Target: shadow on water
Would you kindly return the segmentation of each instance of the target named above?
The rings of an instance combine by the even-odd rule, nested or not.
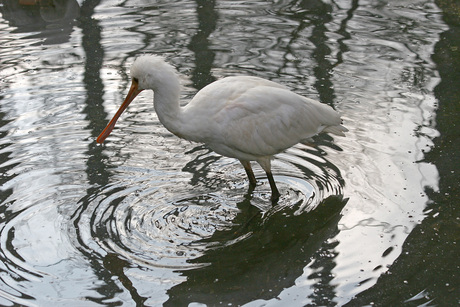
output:
[[[192,243],[197,245],[206,244],[210,242],[222,242],[217,246],[210,246],[203,256],[189,261],[192,263],[207,264],[203,267],[179,272],[187,277],[186,281],[168,290],[169,300],[163,305],[168,306],[184,306],[192,302],[201,302],[213,306],[230,302],[237,305],[257,299],[271,299],[285,288],[291,286],[302,273],[305,266],[325,242],[338,232],[337,224],[340,219],[340,213],[347,201],[339,197],[330,197],[318,206],[314,211],[291,216],[289,210],[275,211],[271,216],[263,218],[261,213],[251,203],[248,199],[238,204],[240,212],[233,222],[235,226],[228,230],[215,232],[212,237]],[[333,263],[333,257],[329,257],[328,261]]]
[[[343,42],[352,37],[347,31],[347,22],[352,19],[354,12],[358,7],[358,0],[353,1],[351,6],[347,13],[346,17],[342,21],[337,33],[343,36],[337,40],[340,49],[336,56],[337,60],[334,64],[329,61],[331,51],[327,44],[329,37],[325,34],[329,31],[326,26],[332,19],[331,14],[333,10],[330,4],[319,1],[300,1],[296,0],[282,7],[278,10],[277,14],[289,16],[290,19],[298,21],[299,24],[295,30],[291,33],[289,42],[287,46],[285,55],[283,56],[285,60],[284,65],[279,68],[278,72],[281,72],[289,61],[286,56],[290,54],[297,58],[294,49],[290,46],[295,44],[300,35],[306,28],[311,27],[312,31],[309,39],[315,47],[312,53],[312,57],[316,62],[314,69],[314,74],[316,78],[315,87],[319,95],[320,101],[332,105],[335,98],[331,79],[333,72],[333,68],[343,62],[343,53],[347,52],[348,48]],[[298,72],[301,76],[303,70],[299,65],[300,62],[293,62]]]
[[[195,69],[193,70],[191,78],[193,82],[194,87],[198,90],[211,83],[217,79],[210,73],[216,53],[209,48],[210,43],[208,38],[211,33],[215,30],[218,18],[218,14],[215,8],[216,1],[212,0],[197,0],[196,2],[197,6],[198,30],[187,47],[195,53]]]
[[[194,186],[198,185],[198,183],[203,182],[208,186],[213,185],[212,179],[207,178],[207,174],[209,173],[209,166],[220,159],[220,157],[215,155],[209,155],[212,151],[204,145],[200,145],[185,153],[188,154],[192,154],[197,153],[196,157],[185,165],[182,169],[182,171],[188,172],[193,175],[189,182]]]
[[[72,218],[76,237],[79,242],[76,246],[86,258],[99,280],[104,281],[95,289],[100,293],[102,298],[88,297],[86,299],[102,304],[108,298],[114,298],[118,293],[122,292],[113,276],[117,276],[122,285],[128,290],[136,304],[141,306],[146,299],[140,297],[130,281],[124,274],[124,268],[129,266],[128,262],[119,258],[114,254],[98,255],[81,240],[82,236],[80,226],[81,212],[85,211],[97,194],[99,187],[108,185],[111,174],[107,165],[101,162],[105,157],[103,153],[104,146],[100,146],[93,142],[89,144],[87,153],[88,157],[86,172],[91,187],[87,190],[87,194],[80,200],[79,205]],[[103,98],[104,88],[100,74],[104,57],[104,50],[101,44],[101,28],[98,21],[92,17],[94,13],[94,9],[100,4],[100,0],[86,0],[81,7],[81,15],[79,19],[79,24],[82,31],[82,45],[86,55],[85,70],[83,81],[85,85],[87,94],[86,101],[86,106],[83,111],[89,124],[88,129],[93,137],[97,135],[105,128],[105,122],[100,119],[107,116],[103,106]],[[93,233],[93,237],[104,237],[104,233]]]
[[[376,306],[393,306],[401,303],[401,298],[407,298],[404,306],[453,306],[458,304],[460,298],[459,291],[458,275],[460,248],[459,244],[458,219],[460,215],[458,203],[460,196],[459,181],[460,165],[457,160],[460,149],[459,120],[460,112],[460,5],[458,1],[438,0],[437,4],[443,11],[444,20],[449,26],[448,30],[440,34],[439,40],[435,46],[432,58],[437,65],[441,80],[434,90],[439,105],[436,112],[436,128],[440,132],[440,136],[434,139],[434,146],[431,151],[425,154],[424,162],[430,162],[436,165],[439,172],[439,192],[434,192],[428,186],[425,191],[432,201],[427,206],[425,210],[427,215],[421,224],[417,225],[405,241],[401,255],[390,268],[388,273],[381,276],[376,285],[361,293],[346,306],[352,306],[372,304]]]
[[[215,56],[215,52],[210,49],[209,35],[215,30],[219,16],[215,8],[215,0],[196,0],[197,8],[198,30],[192,38],[188,48],[195,53],[195,67],[191,74],[191,78],[194,87],[197,91],[216,80],[212,74],[211,70]],[[189,153],[190,154],[207,148],[206,153],[201,154],[195,159],[186,164],[182,170],[192,173],[191,185],[195,185],[203,178],[207,171],[206,170],[209,165],[221,158],[217,156],[206,156],[211,150],[204,145],[200,145],[191,150]],[[199,169],[197,165],[203,165]]]
[[[291,49],[289,45],[294,42],[304,28],[311,27],[311,34],[308,38],[313,45],[312,56],[316,63],[313,69],[313,73],[315,77],[314,87],[319,95],[319,101],[334,106],[336,96],[334,92],[333,84],[331,80],[333,72],[334,64],[330,62],[331,56],[331,50],[328,44],[328,29],[326,25],[333,19],[331,15],[333,9],[331,4],[320,1],[308,1],[303,0],[290,2],[287,11],[293,12],[290,18],[298,20],[299,25],[295,32],[291,34],[291,39],[289,44],[287,50]],[[309,259],[314,259],[314,263],[311,265],[311,269],[322,268],[322,273],[317,276],[310,276],[307,278],[317,279],[313,286],[314,290],[309,297],[315,305],[330,305],[336,295],[334,290],[334,286],[329,283],[333,276],[332,271],[335,266],[334,257],[335,259],[334,251],[330,257],[323,257],[316,255],[322,250],[321,246],[334,244],[326,241],[338,233],[337,224],[340,219],[338,214],[345,205],[347,201],[339,198],[329,197],[320,206],[310,213],[315,220],[315,216],[326,218],[328,215],[335,218],[330,221],[328,228],[332,230],[326,233],[319,230],[311,230],[313,242],[308,242],[311,254],[308,255]],[[316,145],[326,145],[341,151],[341,149],[334,145],[331,141],[331,137],[327,135],[325,137],[315,138]],[[357,3],[353,3],[345,18],[341,24],[341,31],[345,32],[347,21],[351,19],[354,11],[357,7]],[[343,53],[347,51],[342,41],[340,51],[337,55],[336,65],[342,61],[341,57]],[[331,168],[337,170],[337,177],[341,178],[340,172],[334,164]],[[325,209],[324,205],[332,201],[330,210]],[[333,245],[326,249],[329,252],[334,250]],[[349,38],[350,34],[343,36],[343,39]],[[299,67],[298,72],[303,71]],[[291,285],[296,283],[292,281]]]
[[[287,67],[288,60],[287,55],[290,54],[296,58],[295,52],[291,45],[295,44],[300,34],[308,27],[312,27],[312,33],[308,39],[312,42],[315,47],[312,53],[312,57],[316,62],[314,69],[314,74],[316,78],[315,88],[318,92],[320,101],[325,103],[332,104],[334,97],[333,89],[331,80],[332,70],[333,66],[327,58],[331,51],[326,43],[328,39],[326,35],[327,29],[326,24],[332,20],[330,13],[333,11],[331,5],[318,0],[314,1],[301,1],[295,0],[278,9],[277,14],[284,15],[293,20],[297,21],[298,25],[290,35],[290,39],[286,47],[286,52],[284,55],[284,65],[279,68],[278,73]],[[302,74],[302,68],[298,66],[300,62],[294,62],[296,69],[301,76]]]
[[[352,0],[351,5],[350,9],[346,11],[346,17],[341,21],[339,30],[336,32],[342,36],[342,38],[338,39],[337,42],[339,46],[339,51],[336,56],[337,60],[335,64],[333,66],[335,67],[343,63],[343,54],[349,51],[349,49],[345,43],[346,40],[350,40],[352,37],[350,33],[349,33],[347,29],[348,23],[353,17],[355,13],[359,6],[359,2],[358,0]]]
[[[328,44],[328,36],[325,34],[329,31],[326,26],[332,19],[331,14],[333,10],[331,5],[320,0],[312,1],[300,0],[295,0],[278,9],[277,14],[285,15],[299,23],[298,27],[291,33],[289,42],[286,48],[287,53],[283,56],[284,60],[284,65],[279,68],[278,73],[287,66],[288,61],[287,54],[291,54],[298,59],[291,45],[295,44],[300,34],[308,27],[312,28],[311,34],[308,38],[315,47],[312,52],[312,57],[316,62],[313,71],[315,78],[314,87],[318,94],[320,102],[328,104],[334,108],[335,97],[333,84],[331,80],[334,67],[343,62],[343,53],[349,51],[343,41],[350,38],[350,34],[346,30],[348,21],[352,19],[354,12],[358,7],[358,1],[353,1],[351,7],[347,12],[346,18],[342,20],[340,28],[337,32],[343,36],[338,42],[340,49],[336,56],[336,63],[331,63],[331,50]],[[341,150],[331,142],[332,138],[328,135],[322,135],[321,138],[314,138],[317,145],[327,145],[337,150]],[[301,62],[292,62],[301,76],[303,69],[299,66]]]
[[[103,264],[106,269],[114,276],[116,276],[126,290],[128,290],[133,300],[136,304],[136,306],[144,306],[144,303],[148,298],[140,296],[137,290],[134,286],[130,279],[125,274],[124,270],[132,266],[129,262],[125,260],[120,258],[118,254],[112,253],[107,253],[103,260]]]
[[[316,78],[314,85],[319,95],[320,101],[331,105],[335,97],[331,80],[333,66],[327,58],[331,53],[331,51],[327,44],[328,38],[326,34],[327,30],[326,26],[332,19],[331,15],[332,9],[331,5],[318,0],[319,1],[294,1],[291,5],[296,5],[300,11],[293,16],[300,21],[299,32],[309,25],[313,30],[309,39],[315,47],[312,53],[312,58],[317,62],[313,70]],[[294,34],[293,38],[297,37]]]

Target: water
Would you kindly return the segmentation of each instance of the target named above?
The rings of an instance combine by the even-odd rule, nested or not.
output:
[[[1,2],[1,116],[0,305],[51,306],[142,305],[153,306],[244,305],[248,306],[363,305],[453,305],[458,302],[457,217],[458,167],[455,143],[458,108],[450,101],[458,101],[458,39],[455,15],[440,2],[444,12],[431,1],[384,2],[380,1],[281,1],[269,2],[220,1],[59,1],[52,8],[18,4],[18,0]],[[300,144],[277,156],[272,167],[282,195],[278,204],[271,206],[269,185],[261,168],[254,168],[259,183],[254,192],[248,194],[248,182],[240,162],[214,154],[205,146],[178,139],[161,126],[152,108],[153,93],[143,92],[124,114],[105,145],[97,145],[95,139],[118,108],[129,86],[129,67],[136,55],[144,53],[162,54],[182,75],[184,105],[201,87],[221,77],[240,74],[256,75],[287,85],[300,94],[330,104],[343,115],[348,137],[317,136],[317,148]]]

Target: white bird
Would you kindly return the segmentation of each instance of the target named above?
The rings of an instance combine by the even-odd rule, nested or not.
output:
[[[180,89],[180,81],[175,69],[158,56],[144,55],[137,58],[131,68],[132,84],[125,100],[110,122],[96,140],[101,144],[109,135],[113,129],[117,120],[133,99],[144,89],[154,90],[154,108],[161,123],[171,132],[180,138],[205,144],[218,154],[238,159],[242,164],[248,176],[251,188],[256,186],[256,180],[249,161],[257,161],[266,173],[272,192],[272,201],[277,201],[280,195],[271,172],[271,157],[321,132],[327,132],[343,136],[347,129],[341,125],[342,121],[339,114],[329,106],[299,95],[279,84],[258,77],[244,76],[227,77],[212,83],[201,89],[189,103],[182,108],[179,103]]]

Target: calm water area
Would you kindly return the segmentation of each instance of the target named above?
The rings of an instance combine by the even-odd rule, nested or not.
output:
[[[424,1],[353,0],[193,1],[105,0],[1,0],[0,14],[0,306],[453,306],[460,304],[459,250],[460,96],[460,3],[454,0]],[[271,205],[270,187],[262,169],[254,164],[258,186],[249,192],[247,176],[239,161],[214,154],[208,147],[175,137],[160,124],[153,108],[153,92],[144,90],[129,107],[103,146],[94,141],[120,106],[130,86],[129,67],[137,56],[144,53],[161,55],[179,70],[182,85],[181,102],[184,106],[198,90],[216,79],[233,75],[254,75],[284,84],[297,93],[329,105],[341,113],[348,131],[346,138],[325,134],[315,137],[316,146],[297,145],[274,157],[273,172],[281,193],[280,202]]]

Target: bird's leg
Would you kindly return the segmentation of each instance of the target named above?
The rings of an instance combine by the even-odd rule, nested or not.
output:
[[[240,161],[244,168],[248,177],[251,189],[255,187],[257,182],[249,161],[244,160],[240,160]]]
[[[271,196],[272,204],[275,204],[278,200],[280,196],[280,194],[278,190],[274,179],[271,170],[271,157],[264,157],[256,161],[259,163],[266,173],[270,186],[272,194]]]
[[[273,203],[277,202],[280,196],[280,194],[278,190],[274,179],[271,171],[266,171],[267,176],[271,189],[272,192],[271,199]]]

